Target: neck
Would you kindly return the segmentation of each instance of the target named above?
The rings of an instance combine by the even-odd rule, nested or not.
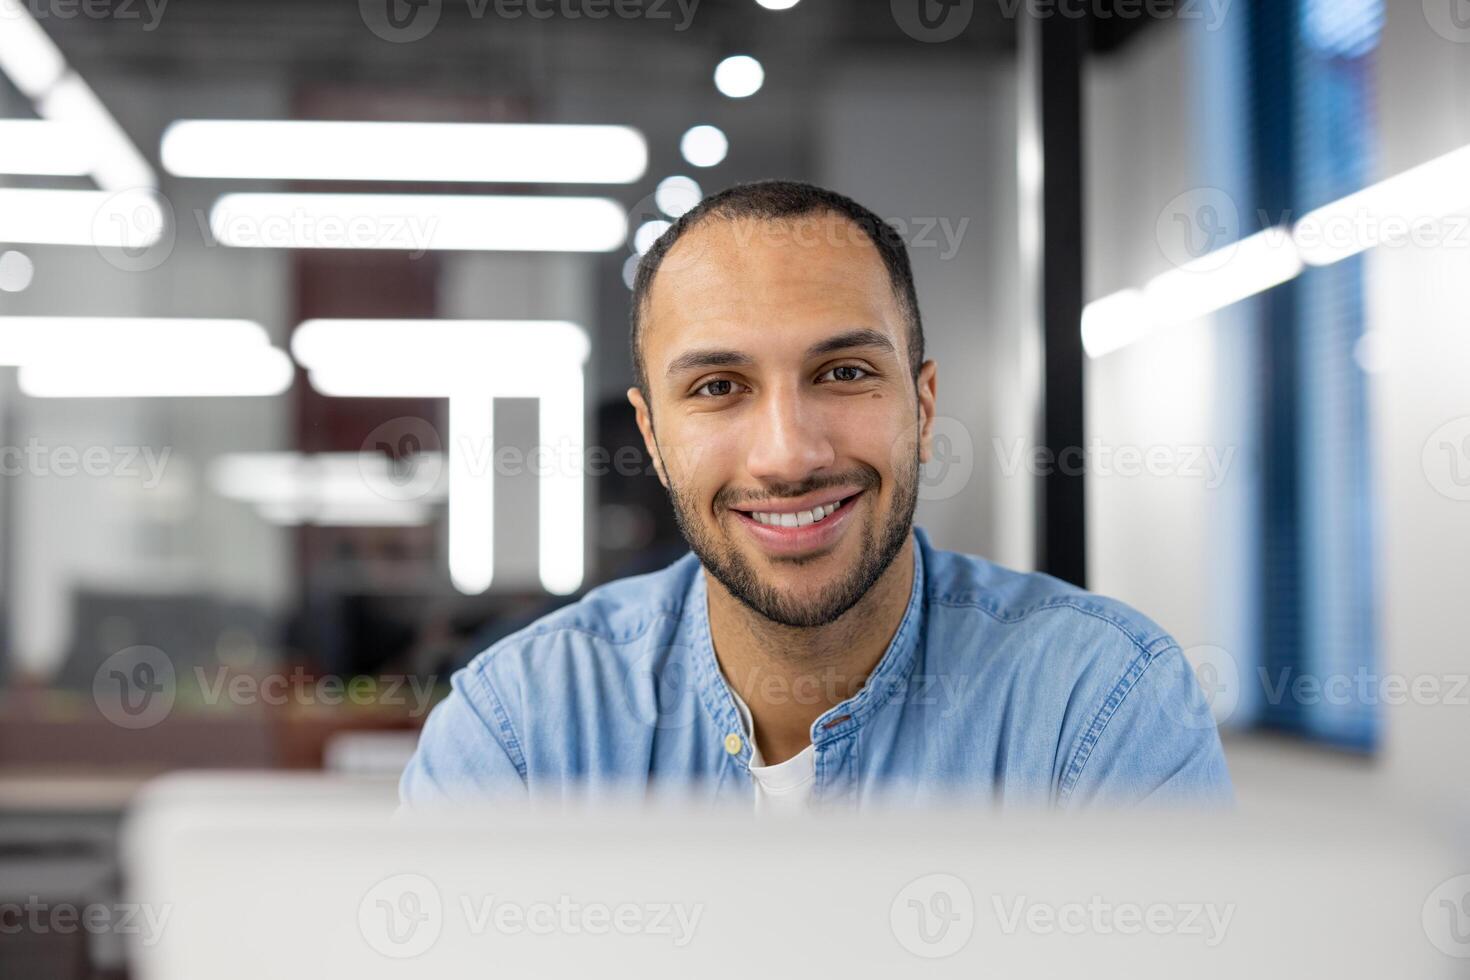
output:
[[[790,759],[811,744],[811,726],[825,711],[857,694],[882,657],[902,620],[913,585],[914,538],[911,532],[898,555],[860,601],[835,621],[820,627],[790,627],[772,621],[749,608],[705,570],[711,633],[719,666],[732,687],[751,710],[758,748],[766,765]]]

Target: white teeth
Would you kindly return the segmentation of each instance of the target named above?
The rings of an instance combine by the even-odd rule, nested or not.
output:
[[[799,527],[808,525],[822,520],[836,511],[842,502],[838,501],[808,510],[790,513],[751,512],[751,516],[758,522],[767,526],[790,527]]]

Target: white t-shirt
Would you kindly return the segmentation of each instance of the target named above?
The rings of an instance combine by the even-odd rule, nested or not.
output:
[[[774,765],[764,765],[753,732],[753,720],[750,710],[743,700],[732,688],[731,693],[741,717],[746,739],[751,747],[750,771],[755,784],[756,812],[800,813],[805,811],[811,799],[815,781],[815,747],[809,743],[800,753],[785,761]]]

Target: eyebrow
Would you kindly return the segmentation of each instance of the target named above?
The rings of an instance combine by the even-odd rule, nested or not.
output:
[[[877,348],[889,353],[897,353],[894,344],[884,333],[871,328],[859,328],[846,331],[813,344],[806,352],[806,357],[810,358],[845,350],[864,347]],[[689,370],[717,367],[748,366],[753,363],[753,357],[740,351],[724,349],[695,349],[681,354],[671,362],[666,374],[673,376]]]
[[[812,345],[805,354],[809,358],[849,349],[865,347],[877,348],[889,353],[896,353],[896,349],[892,341],[880,331],[870,328],[859,328],[843,332]]]

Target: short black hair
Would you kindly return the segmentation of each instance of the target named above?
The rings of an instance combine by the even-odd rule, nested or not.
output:
[[[916,379],[924,358],[924,335],[906,242],[892,225],[852,199],[838,193],[806,182],[772,179],[735,185],[708,197],[679,218],[654,243],[639,261],[633,286],[630,314],[630,349],[636,384],[647,400],[649,394],[640,341],[643,312],[654,277],[668,251],[687,232],[708,218],[780,220],[829,213],[844,217],[858,227],[877,250],[887,270],[894,294],[908,319],[908,347],[911,369]]]

